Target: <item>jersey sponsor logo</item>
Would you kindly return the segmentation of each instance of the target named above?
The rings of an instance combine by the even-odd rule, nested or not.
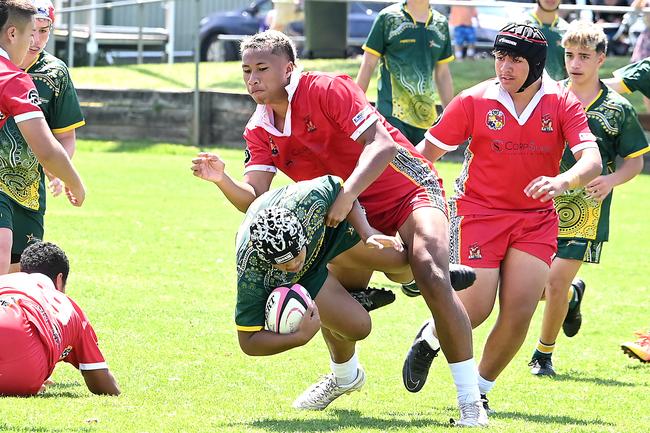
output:
[[[469,252],[468,259],[471,260],[477,260],[482,259],[481,249],[480,248],[479,244],[476,242],[469,246]]]
[[[494,130],[501,130],[505,125],[505,116],[503,112],[498,109],[493,109],[488,112],[486,118],[486,124],[489,129]]]
[[[40,105],[40,98],[36,89],[31,89],[28,93],[27,97],[30,103],[34,105]]]
[[[542,124],[541,131],[544,132],[553,132],[553,128],[552,119],[550,114],[544,114],[541,120]]]
[[[549,145],[540,145],[534,142],[519,142],[508,140],[492,140],[491,147],[494,152],[512,154],[539,154],[551,152],[552,147]]]
[[[354,126],[359,126],[367,117],[372,111],[372,107],[371,106],[367,106],[361,111],[355,115],[352,119]]]
[[[304,119],[306,127],[307,132],[310,133],[316,130],[317,129],[314,123],[311,121],[310,116],[306,116]]]
[[[416,43],[416,39],[401,39],[400,42],[402,44],[412,43]]]
[[[246,148],[244,152],[245,160],[244,158],[244,163],[247,164],[251,159],[251,154],[248,148]]]

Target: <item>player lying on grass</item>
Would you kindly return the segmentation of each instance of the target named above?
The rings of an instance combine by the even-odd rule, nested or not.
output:
[[[390,279],[398,282],[413,278],[400,242],[395,237],[382,235],[369,226],[358,203],[353,208],[350,215],[336,227],[327,227],[325,221],[327,212],[342,187],[342,179],[332,176],[324,176],[308,181],[303,181],[263,194],[251,204],[237,235],[237,302],[235,318],[240,346],[246,354],[255,356],[272,355],[306,344],[320,328],[331,355],[332,373],[295,401],[294,406],[303,409],[323,409],[338,396],[358,389],[365,383],[365,372],[358,362],[355,350],[356,341],[364,339],[371,331],[371,320],[367,311],[349,295],[347,288],[366,286],[373,270],[384,271]],[[281,286],[302,285],[315,301],[307,311],[296,332],[289,334],[279,334],[264,330],[266,300],[272,290]]]
[[[65,292],[69,268],[68,260],[64,252],[54,244],[39,242],[28,246],[22,254],[20,264],[23,272],[0,276],[0,395],[33,395],[45,390],[44,382],[52,373],[57,362],[65,361],[79,369],[89,390],[95,394],[119,395],[120,391],[97,344],[97,337],[84,312]]]
[[[349,76],[302,71],[298,65],[295,46],[289,38],[279,32],[267,31],[252,36],[242,42],[242,73],[248,92],[258,105],[244,132],[247,147],[244,181],[240,182],[225,177],[219,187],[237,208],[244,211],[256,197],[267,191],[277,170],[281,170],[295,181],[313,179],[327,174],[338,176],[345,181],[327,212],[324,224],[335,228],[347,217],[357,200],[363,206],[370,226],[385,234],[393,235],[398,232],[406,247],[409,263],[418,287],[438,325],[443,351],[449,363],[456,387],[461,425],[480,426],[488,422],[480,402],[476,367],[473,357],[471,327],[467,314],[450,284],[449,267],[449,229],[446,203],[441,182],[431,163],[421,156],[402,134],[388,123],[367,100],[363,91]]]

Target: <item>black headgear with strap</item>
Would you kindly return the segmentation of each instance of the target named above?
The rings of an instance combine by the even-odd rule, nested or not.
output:
[[[527,79],[518,91],[518,93],[523,91],[541,77],[544,70],[548,46],[546,38],[538,28],[524,24],[511,23],[502,28],[495,39],[494,46],[495,51],[503,51],[512,55],[525,58],[529,66],[529,73]]]

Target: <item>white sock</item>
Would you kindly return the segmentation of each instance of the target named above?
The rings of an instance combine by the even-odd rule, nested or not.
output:
[[[338,385],[347,385],[351,383],[356,379],[358,372],[358,359],[356,351],[353,355],[349,360],[342,363],[336,363],[332,361],[330,363],[331,370],[334,374],[336,381]]]
[[[495,381],[491,381],[484,379],[479,373],[478,376],[478,381],[479,389],[481,394],[486,394],[491,391],[495,384]]]
[[[458,59],[462,59],[463,57],[463,51],[462,49],[460,50],[456,50],[455,53],[455,57]]]
[[[457,391],[457,398],[459,403],[479,401],[480,395],[478,384],[478,375],[476,365],[474,359],[470,358],[469,360],[455,363],[449,363],[449,365]]]
[[[433,350],[438,350],[440,347],[439,341],[434,334],[435,325],[432,319],[428,321],[427,325],[423,330],[421,338],[424,339]]]

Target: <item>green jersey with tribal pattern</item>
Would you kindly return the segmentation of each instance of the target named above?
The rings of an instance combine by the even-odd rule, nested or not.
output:
[[[534,13],[529,13],[524,16],[523,23],[538,27],[547,39],[548,47],[545,69],[549,76],[555,80],[562,80],[567,78],[568,76],[565,66],[564,57],[564,49],[561,44],[562,38],[566,32],[569,24],[563,19],[557,16],[552,24],[543,24]]]
[[[341,188],[342,181],[339,177],[327,175],[311,180],[300,182],[263,194],[251,204],[239,229],[236,240],[237,280],[237,298],[235,320],[238,330],[254,332],[263,329],[265,317],[265,306],[268,296],[275,288],[299,283],[303,285],[314,299],[327,277],[327,263],[335,256],[359,242],[359,237],[347,221],[343,221],[335,228],[325,226],[325,218],[330,207],[334,202]],[[257,214],[271,206],[286,208],[294,213],[303,227],[307,242],[307,252],[303,268],[297,273],[284,272],[275,268],[257,252],[250,241],[250,227]]]
[[[585,110],[591,132],[596,136],[602,160],[603,168],[602,175],[612,174],[616,169],[616,160],[617,156],[627,159],[639,156],[649,151],[648,142],[632,105],[624,98],[601,82],[601,90],[598,96]],[[602,242],[608,240],[609,230],[609,220],[612,192],[601,202],[590,198],[583,187],[567,191],[555,199],[555,206],[560,218],[559,237],[593,240]],[[566,171],[575,164],[576,160],[572,152],[566,148],[561,163],[561,172]],[[564,84],[569,85],[569,80],[565,80]]]
[[[24,139],[14,120],[11,117],[0,131],[0,191],[25,208],[41,212],[45,212],[45,180],[43,170],[33,153]],[[78,128],[85,123],[76,93],[67,68],[63,62],[46,52],[41,52],[34,63],[26,69],[36,85],[40,100],[40,107],[50,128],[53,133],[62,133]]]
[[[648,98],[650,98],[650,58],[645,58],[645,59],[616,70],[613,74],[614,76],[622,79],[623,83],[630,92],[638,91]]]
[[[431,9],[426,23],[417,22],[409,12],[405,2],[387,7],[378,14],[363,49],[381,58],[380,63],[380,78],[378,84],[378,94],[377,107],[380,113],[386,117],[392,116],[409,125],[424,129],[429,128],[437,118],[435,98],[436,92],[433,74],[436,64],[449,62],[454,60],[447,18],[438,12]]]

